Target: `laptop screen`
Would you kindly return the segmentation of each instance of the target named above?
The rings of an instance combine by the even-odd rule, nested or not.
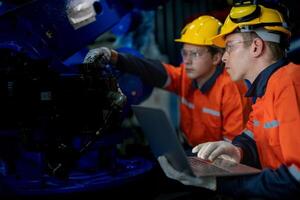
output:
[[[142,106],[132,105],[132,108],[135,114],[145,136],[150,146],[153,153],[156,158],[162,155],[166,156],[168,160],[176,170],[187,173],[191,175],[202,176],[228,176],[259,173],[260,170],[249,166],[238,163],[225,159],[219,158],[212,162],[203,160],[195,156],[187,156],[183,148],[178,139],[176,131],[166,114],[163,110],[156,108],[151,108]]]
[[[163,110],[155,108],[151,108],[140,106],[132,105],[132,108],[135,114],[145,136],[151,148],[152,152],[156,158],[164,154],[172,164],[174,168],[180,171],[184,171],[192,175],[192,171],[183,148],[179,142],[175,128],[172,125],[169,119]]]

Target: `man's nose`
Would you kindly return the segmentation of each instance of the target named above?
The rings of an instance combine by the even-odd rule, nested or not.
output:
[[[185,65],[191,64],[192,62],[192,58],[189,56],[185,56],[184,58],[183,56],[183,61]]]
[[[225,64],[227,62],[228,54],[226,51],[223,53],[222,60]]]

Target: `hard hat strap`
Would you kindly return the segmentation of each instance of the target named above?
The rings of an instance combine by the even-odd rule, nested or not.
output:
[[[251,28],[250,28],[246,26],[245,25],[242,29],[241,27],[239,31],[243,33],[244,31],[244,33],[249,32],[255,32],[262,40],[270,42],[279,43],[281,42],[281,38],[280,34],[272,32],[271,32],[267,30],[262,27],[254,29],[253,27]]]
[[[255,31],[257,35],[265,41],[267,41],[276,43],[280,43],[281,42],[281,38],[280,40],[281,37],[280,34],[274,33],[269,32],[265,30],[257,30]]]

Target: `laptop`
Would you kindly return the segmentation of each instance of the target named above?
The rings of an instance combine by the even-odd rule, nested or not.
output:
[[[204,160],[195,156],[187,156],[179,140],[175,129],[171,123],[168,117],[164,111],[158,108],[152,108],[139,105],[132,105],[131,107],[146,138],[153,154],[156,158],[162,155],[166,156],[168,160],[176,170],[186,173],[190,175],[199,177],[212,176],[216,176],[220,177],[225,176],[231,176],[251,174],[259,173],[262,170],[255,168],[242,164],[233,162],[227,159],[219,158],[212,162],[207,160]]]

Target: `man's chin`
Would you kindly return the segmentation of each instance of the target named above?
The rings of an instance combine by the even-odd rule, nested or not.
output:
[[[230,76],[233,81],[238,81],[242,79],[238,76],[233,74],[231,74],[229,73]]]
[[[196,79],[197,77],[198,76],[194,76],[196,75],[192,73],[187,73],[187,76],[191,79]]]

